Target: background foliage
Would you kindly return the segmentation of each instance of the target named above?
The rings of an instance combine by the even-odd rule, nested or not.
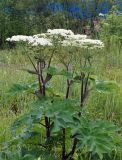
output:
[[[0,3],[0,42],[1,46],[4,42],[5,44],[5,39],[13,35],[23,34],[28,35],[36,33],[39,33],[40,31],[44,32],[49,28],[69,28],[76,32],[77,32],[81,33],[82,31],[81,27],[88,24],[88,20],[90,24],[90,20],[96,17],[99,13],[104,13],[102,14],[108,13],[108,12],[113,4],[118,4],[118,5],[121,11],[121,1],[107,0],[108,1],[101,0],[97,1],[99,0],[85,1],[79,0],[76,2],[72,0],[65,1],[61,0],[53,1],[49,2],[48,0],[35,0],[37,1],[30,0],[26,1],[22,0],[21,1],[17,0],[1,0]]]

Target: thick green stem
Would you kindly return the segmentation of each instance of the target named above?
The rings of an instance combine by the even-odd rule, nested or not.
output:
[[[42,83],[42,95],[45,96],[46,94],[46,87],[45,86],[48,80],[49,81],[52,77],[53,76],[49,76],[47,73],[46,79],[45,77],[45,81],[42,74],[42,69],[40,73],[41,76],[40,76]],[[49,118],[45,116],[45,120],[46,132],[46,137],[48,141],[51,135],[51,129],[50,118]],[[51,61],[53,57],[53,53],[52,53],[48,63],[48,69],[50,67]]]
[[[67,88],[66,95],[66,99],[68,99],[69,95],[70,87],[70,83],[68,79],[67,82]]]
[[[37,62],[37,68],[38,76],[39,88],[40,94],[42,94],[42,85],[40,77],[41,72],[40,74],[40,71],[39,62]]]
[[[62,160],[65,160],[66,148],[65,143],[66,135],[66,131],[63,127],[62,131],[63,135],[62,150]]]
[[[62,130],[63,136],[62,149],[62,160],[66,160],[66,130],[64,127]],[[71,85],[70,80],[67,79],[67,87],[66,94],[65,98],[68,99],[69,97],[70,85],[71,87],[70,83]]]
[[[82,78],[81,83],[81,91],[80,102],[80,106],[83,107],[84,95],[84,78]]]
[[[65,160],[67,160],[70,159],[68,160],[72,159],[72,158],[74,154],[76,149],[77,143],[78,142],[76,138],[75,138],[73,142],[72,149],[65,157]]]
[[[50,137],[50,125],[49,118],[47,117],[45,117],[45,121],[46,131],[46,137],[48,141]]]
[[[44,96],[46,95],[46,90],[45,83],[43,77],[43,73],[41,67],[40,62],[36,63],[38,64],[38,67],[39,77],[38,77],[40,89],[40,94]],[[50,122],[49,118],[45,116],[45,123],[46,135],[47,141],[50,137]]]
[[[90,73],[88,73],[86,80],[84,91],[84,99],[87,97],[88,93],[88,82]]]
[[[50,137],[50,119],[49,118],[45,116],[45,123],[46,131],[46,135],[47,141]],[[42,89],[42,94],[44,97],[46,93],[45,90],[45,84],[43,82]]]

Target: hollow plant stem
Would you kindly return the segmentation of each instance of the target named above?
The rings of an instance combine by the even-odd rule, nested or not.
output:
[[[39,88],[40,94],[42,94],[42,85],[40,77],[40,69],[39,62],[37,62],[37,68],[38,76]]]
[[[38,77],[40,89],[40,93],[42,96],[46,96],[46,89],[44,81],[43,74],[40,63],[38,63],[38,67],[39,75],[41,76]],[[50,123],[49,118],[45,116],[45,125],[46,135],[47,141],[50,137]]]
[[[66,130],[64,127],[62,130],[63,136],[62,149],[62,160],[66,160]],[[68,99],[69,97],[70,85],[71,87],[70,82],[67,78],[67,87],[66,94],[65,98]]]
[[[48,141],[50,137],[50,127],[49,118],[47,117],[45,117],[45,121],[46,131],[46,137]]]
[[[65,160],[66,148],[65,144],[66,142],[65,143],[66,137],[66,131],[63,127],[62,131],[63,135],[62,150],[62,160]]]
[[[77,143],[78,142],[76,138],[75,138],[73,142],[72,149],[65,157],[65,160],[71,159],[72,158],[74,154],[76,149]]]
[[[81,83],[81,92],[80,99],[80,103],[81,109],[83,107],[84,95],[84,78],[82,78]]]

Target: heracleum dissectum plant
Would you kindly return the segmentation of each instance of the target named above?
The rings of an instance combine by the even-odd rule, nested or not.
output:
[[[34,61],[30,54],[26,53],[34,69],[35,70],[26,70],[30,73],[37,76],[38,83],[26,85],[14,84],[10,91],[11,92],[30,92],[34,94],[37,98],[36,104],[34,103],[32,111],[15,121],[12,127],[15,132],[17,128],[24,126],[22,133],[13,140],[9,145],[15,141],[18,141],[16,143],[35,145],[41,148],[47,152],[47,150],[50,157],[54,152],[55,149],[60,147],[60,151],[62,160],[68,160],[73,158],[74,154],[78,151],[82,152],[83,150],[87,149],[87,151],[91,153],[90,156],[94,156],[98,155],[102,159],[105,153],[111,153],[114,147],[115,147],[115,143],[114,139],[117,133],[114,125],[108,122],[99,120],[94,121],[90,121],[85,118],[83,111],[84,103],[88,95],[91,90],[95,89],[100,92],[109,92],[116,87],[115,83],[106,81],[99,81],[93,78],[91,75],[93,71],[90,51],[93,50],[101,49],[105,46],[100,40],[96,40],[88,39],[86,35],[74,34],[71,30],[57,29],[51,30],[49,29],[46,33],[30,36],[17,35],[7,39],[7,41],[12,42],[23,42],[27,44],[27,46],[31,46],[30,49],[36,52],[34,55],[35,60]],[[65,77],[66,81],[66,89],[64,95],[57,94],[50,86],[50,82],[54,76],[61,76]],[[80,95],[74,99],[70,93],[74,83],[78,83],[79,85]],[[45,131],[45,141],[43,142],[40,141],[40,134],[44,127]],[[71,145],[67,150],[67,134],[70,135],[71,142],[70,145]],[[82,54],[83,51],[87,51],[86,54]],[[34,142],[30,140],[34,138]]]

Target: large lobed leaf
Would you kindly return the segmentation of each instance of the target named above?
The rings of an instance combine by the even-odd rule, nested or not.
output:
[[[94,153],[94,154],[98,154],[101,159],[102,159],[104,154],[112,152],[115,148],[116,145],[115,140],[116,135],[118,130],[116,126],[113,124],[107,121],[100,120],[94,121],[90,121],[82,119],[81,122],[82,123],[73,129],[75,130],[72,130],[72,134],[78,139],[78,142],[77,149],[82,149],[87,148],[88,151]],[[121,141],[119,138],[119,142]]]
[[[7,94],[11,95],[15,95],[19,93],[24,93],[31,92],[35,91],[38,87],[38,83],[24,84],[20,84],[22,83],[18,84],[13,84],[7,93]]]

